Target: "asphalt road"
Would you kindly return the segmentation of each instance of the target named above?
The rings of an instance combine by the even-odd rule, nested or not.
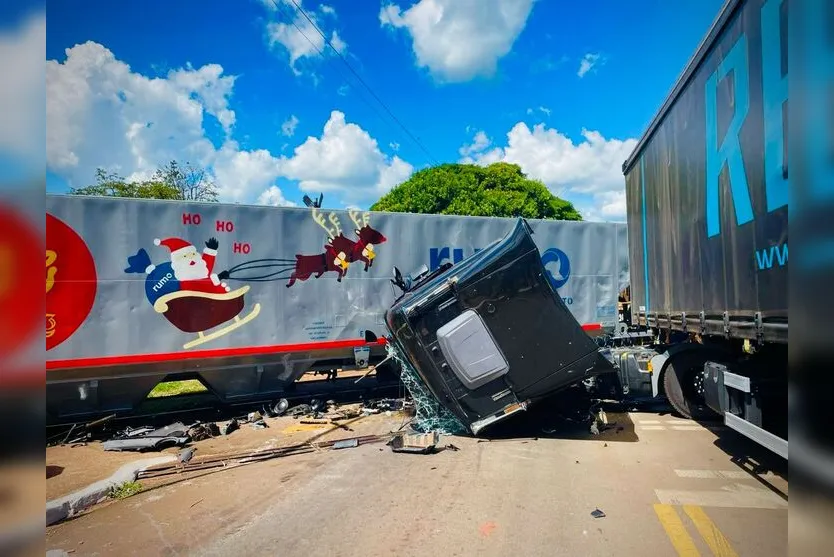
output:
[[[540,426],[527,432],[540,436],[480,442],[469,438],[443,438],[460,448],[428,456],[392,453],[388,447],[372,445],[270,461],[199,478],[131,497],[47,530],[47,549],[74,549],[73,555],[266,555],[383,556],[555,555],[785,556],[788,537],[787,465],[772,455],[723,428],[710,428],[657,413],[608,414],[618,425],[595,437],[581,431],[545,433]],[[599,508],[606,516],[595,519],[591,513]],[[381,431],[392,425],[378,421]]]

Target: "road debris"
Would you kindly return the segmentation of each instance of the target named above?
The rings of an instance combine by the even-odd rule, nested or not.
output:
[[[116,414],[112,414],[82,425],[78,424],[72,424],[70,428],[58,444],[64,445],[68,444],[73,445],[84,443],[92,438],[93,431],[97,428],[108,423],[116,417]]]
[[[332,448],[335,449],[353,448],[358,446],[358,440],[354,438],[355,439],[350,439],[341,441],[337,441]]]
[[[409,433],[396,435],[389,443],[393,452],[404,453],[425,454],[429,454],[435,451],[440,439],[440,433],[436,431],[426,433]]]
[[[268,425],[263,418],[260,419],[250,424],[251,428],[256,430],[265,429],[269,427]]]
[[[309,442],[283,447],[265,449],[240,453],[208,455],[195,458],[188,465],[187,472],[204,471],[217,468],[232,469],[246,464],[299,454],[311,453],[324,449],[334,449],[337,443],[343,448],[347,448],[346,443],[350,442],[350,446],[358,446],[391,440],[392,434],[361,436],[348,439],[318,442]],[[179,462],[148,467],[137,473],[137,479],[149,479],[181,474],[183,471]]]
[[[195,447],[189,447],[184,449],[178,453],[178,462],[184,465],[187,463],[193,458],[194,452],[198,449]]]
[[[199,441],[210,438],[216,437],[220,435],[220,429],[215,422],[203,423],[197,422],[188,429],[188,433],[192,440],[193,441]]]
[[[239,428],[241,426],[236,418],[232,418],[230,421],[220,426],[220,431],[223,436],[228,435]]]
[[[104,451],[132,451],[159,450],[166,447],[184,445],[191,441],[187,428],[181,421],[158,429],[147,426],[135,428],[127,428],[118,433],[112,438],[101,445]]]
[[[591,516],[595,518],[602,518],[606,517],[606,514],[601,510],[598,508],[591,512]]]

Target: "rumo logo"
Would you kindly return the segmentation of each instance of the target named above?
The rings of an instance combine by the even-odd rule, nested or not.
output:
[[[548,274],[548,279],[555,289],[560,289],[568,282],[571,271],[570,261],[565,252],[557,248],[551,248],[542,253],[542,262]],[[429,265],[430,271],[434,271],[446,262],[459,263],[464,259],[464,248],[452,248],[445,246],[443,247],[433,247],[429,249]],[[478,253],[483,248],[475,248],[472,253]],[[571,299],[568,303],[573,303]]]
[[[461,262],[464,258],[464,250],[461,248],[451,248],[447,246],[442,247],[433,247],[429,249],[429,268],[432,273],[434,271],[446,262],[451,262],[454,264]],[[480,252],[482,248],[475,248],[473,252],[474,253]]]
[[[570,261],[567,255],[561,250],[557,248],[551,248],[542,253],[542,262],[547,272],[549,280],[552,286],[557,290],[561,288],[568,282],[571,270],[570,265]]]
[[[173,279],[172,273],[168,272],[153,286],[153,291],[158,291],[168,282]]]

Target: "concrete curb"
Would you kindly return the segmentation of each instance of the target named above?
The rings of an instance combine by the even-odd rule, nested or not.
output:
[[[129,482],[135,481],[138,473],[149,467],[167,463],[177,460],[176,455],[167,455],[154,458],[145,459],[126,464],[121,467],[112,475],[108,478],[101,480],[71,494],[46,502],[46,525],[48,526],[69,518],[106,499],[111,488]]]

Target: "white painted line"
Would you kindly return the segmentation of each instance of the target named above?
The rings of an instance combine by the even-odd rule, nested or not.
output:
[[[746,472],[739,470],[699,470],[695,469],[691,470],[686,469],[682,470],[675,469],[675,474],[680,477],[688,478],[711,479],[744,480],[750,480],[754,479],[751,475]]]
[[[770,491],[740,484],[735,484],[720,490],[666,490],[656,489],[655,493],[661,503],[672,505],[696,505],[704,507],[744,508],[773,509],[786,509],[788,505],[782,498]]]
[[[658,420],[642,420],[638,422],[641,425],[658,424],[662,423]]]
[[[690,420],[667,420],[665,423],[669,425],[691,425],[695,423]]]
[[[641,426],[640,429],[643,430],[663,430],[667,429],[664,426],[660,425],[649,425],[645,426]]]
[[[696,425],[676,425],[671,427],[671,429],[679,431],[693,431],[706,430],[702,426]]]

